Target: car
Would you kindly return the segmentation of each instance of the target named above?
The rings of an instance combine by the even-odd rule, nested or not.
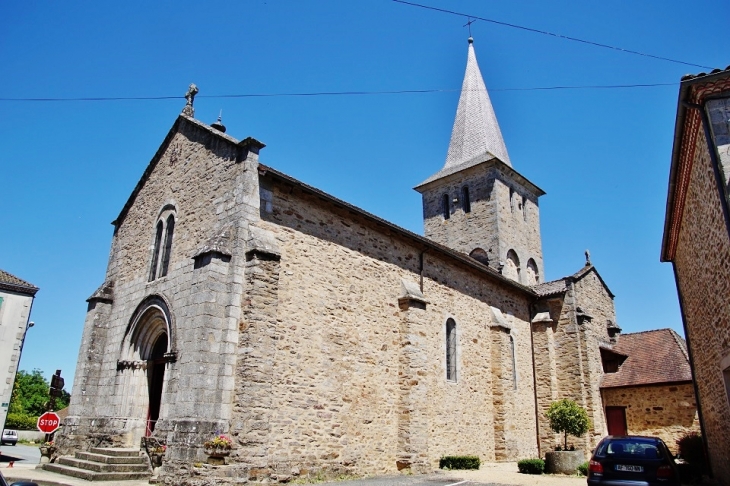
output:
[[[18,440],[18,435],[17,431],[8,429],[3,429],[2,435],[0,439],[0,445],[9,444],[15,446]]]
[[[11,484],[8,483],[0,471],[0,486],[39,486],[38,483],[26,481],[15,482]]]
[[[591,486],[680,486],[680,478],[678,469],[673,456],[663,441],[658,437],[635,436],[607,436],[601,440],[594,451],[589,463],[587,484]]]

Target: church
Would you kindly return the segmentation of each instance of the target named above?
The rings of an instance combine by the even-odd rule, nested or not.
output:
[[[414,187],[423,197],[424,236],[415,234],[293,178],[259,161],[264,144],[253,138],[233,139],[219,121],[210,126],[194,118],[195,85],[191,85],[186,104],[116,219],[105,280],[89,299],[69,412],[57,440],[60,457],[97,447],[134,448],[151,441],[166,446],[159,477],[166,484],[231,484],[243,478],[253,481],[285,481],[317,473],[377,474],[432,471],[445,455],[476,455],[484,462],[540,457],[561,440],[549,428],[545,413],[552,401],[570,397],[588,411],[592,429],[581,438],[571,438],[577,449],[589,451],[607,431],[600,389],[603,367],[621,330],[616,323],[613,295],[590,261],[571,276],[545,283],[540,231],[539,199],[545,192],[513,167],[477,62],[473,42],[470,37],[465,75],[444,168]],[[221,434],[231,438],[232,446],[222,466],[209,466],[204,443]]]

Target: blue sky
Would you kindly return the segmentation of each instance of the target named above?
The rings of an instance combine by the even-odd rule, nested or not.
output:
[[[104,278],[114,220],[184,104],[182,97],[191,81],[201,89],[195,103],[197,118],[211,124],[221,110],[229,134],[240,139],[251,136],[263,141],[262,162],[408,229],[423,234],[420,195],[411,189],[443,166],[466,61],[468,32],[465,18],[383,0],[355,1],[251,1],[239,2],[5,2],[0,20],[0,98],[181,97],[167,100],[37,102],[0,100],[0,267],[40,287],[20,369],[41,368],[47,377],[60,367],[70,390],[88,298]],[[477,55],[515,169],[546,191],[540,202],[546,278],[553,279],[573,273],[583,265],[585,248],[614,294],[619,322],[625,333],[669,326],[681,333],[681,321],[671,266],[659,260],[679,77],[706,69],[611,50],[477,20],[471,27]],[[726,0],[660,0],[595,2],[527,0],[517,2],[422,0],[424,4],[720,69],[730,64],[730,37],[726,34],[730,5]],[[409,90],[442,90],[435,93],[221,98],[214,95]],[[513,90],[517,88],[666,83],[670,86],[607,89]]]

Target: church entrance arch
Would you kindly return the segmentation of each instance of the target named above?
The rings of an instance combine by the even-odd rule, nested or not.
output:
[[[169,361],[172,339],[172,330],[169,310],[163,298],[155,296],[144,300],[138,307],[130,321],[124,341],[119,368],[124,378],[124,401],[121,414],[140,425],[133,427],[139,431],[134,436],[151,436],[161,413],[166,368]]]

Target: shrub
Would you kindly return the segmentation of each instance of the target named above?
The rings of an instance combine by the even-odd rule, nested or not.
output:
[[[22,413],[8,413],[5,424],[5,428],[9,429],[30,430],[36,430],[38,417],[29,415]]]
[[[579,474],[583,476],[587,476],[588,474],[589,466],[589,462],[587,461],[578,466],[577,470]]]
[[[702,436],[696,432],[689,432],[676,441],[679,457],[686,462],[679,465],[680,476],[683,482],[695,482],[701,478],[702,474],[707,473],[707,467],[704,454],[704,446]]]
[[[539,475],[544,473],[545,467],[545,462],[541,459],[525,459],[521,460],[517,463],[519,472],[525,474],[534,474]]]
[[[546,413],[551,429],[555,432],[564,434],[564,441],[563,450],[568,450],[567,438],[568,434],[578,437],[582,436],[588,431],[590,424],[587,412],[573,401],[568,399],[563,399],[557,402],[553,402]]]
[[[478,456],[445,456],[440,459],[439,466],[440,469],[479,469],[480,465],[480,460]]]
[[[678,454],[682,459],[691,464],[704,465],[704,446],[702,436],[696,432],[689,432],[676,441],[678,450]]]

